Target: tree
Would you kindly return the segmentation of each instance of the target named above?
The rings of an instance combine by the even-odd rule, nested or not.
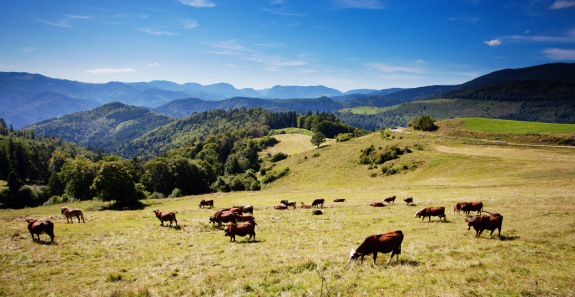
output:
[[[426,115],[410,120],[407,127],[411,127],[417,130],[428,131],[433,131],[438,129],[438,128],[435,124],[435,119],[427,115]]]
[[[145,198],[142,192],[137,190],[130,174],[127,168],[123,166],[121,162],[117,161],[107,162],[103,164],[95,179],[90,189],[103,201],[115,201],[115,204],[120,205],[126,205],[137,201],[141,199]]]
[[[310,140],[311,143],[319,148],[321,144],[325,142],[326,141],[326,137],[323,133],[319,132],[315,132]]]

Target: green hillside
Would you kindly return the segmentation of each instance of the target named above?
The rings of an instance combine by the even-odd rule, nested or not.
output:
[[[575,124],[565,124],[543,123],[534,122],[516,121],[492,119],[478,118],[462,118],[465,129],[486,132],[516,133],[521,134],[535,133],[540,134],[546,133],[551,134],[575,134]]]
[[[0,280],[1,294],[34,296],[82,294],[104,296],[164,296],[168,295],[207,296],[370,296],[375,294],[391,296],[573,296],[574,227],[572,218],[575,213],[574,178],[575,149],[514,147],[467,144],[457,141],[394,133],[384,139],[379,132],[346,142],[332,144],[293,155],[276,166],[290,166],[289,174],[257,192],[218,193],[170,199],[146,200],[144,209],[125,211],[107,210],[102,202],[92,201],[68,204],[85,210],[86,224],[67,224],[60,214],[61,205],[15,210],[0,210],[3,227],[0,233],[0,268],[6,272]],[[222,230],[212,226],[207,219],[219,208],[234,205],[253,205],[256,222],[256,241],[238,237],[232,244]],[[405,235],[399,262],[385,263],[390,254],[379,255],[375,267],[370,256],[362,263],[348,264],[349,251],[355,249],[368,235],[401,229]],[[488,213],[500,213],[504,216],[501,237],[484,233],[477,239],[473,230],[467,232],[463,214],[452,214],[453,204],[463,201],[482,201]],[[419,167],[384,176],[381,168],[390,164],[358,165],[360,152],[372,145],[378,153],[391,146],[412,149],[389,163],[402,164],[416,161]],[[55,224],[56,244],[38,244],[31,240],[23,218],[51,219]],[[272,208],[284,199],[310,204],[315,198],[324,198],[326,202],[322,216],[314,216],[306,209],[277,211]],[[413,216],[416,211],[431,206],[446,207],[447,222],[427,222]],[[178,228],[161,227],[153,213],[154,209],[176,212]],[[392,195],[398,196],[395,204],[380,208],[369,207],[369,202],[380,201]],[[197,209],[199,199],[215,199],[215,209]],[[413,196],[416,206],[407,206],[401,200]],[[346,198],[345,203],[333,203],[334,198]]]

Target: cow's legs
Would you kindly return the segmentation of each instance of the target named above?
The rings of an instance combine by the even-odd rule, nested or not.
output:
[[[376,265],[376,261],[378,252],[376,250],[373,254],[373,263],[374,267]]]

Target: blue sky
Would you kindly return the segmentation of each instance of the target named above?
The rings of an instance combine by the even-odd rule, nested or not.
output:
[[[230,83],[237,88],[269,89],[275,85],[323,85],[343,91],[362,88],[381,89],[396,87],[405,88],[440,84],[459,84],[490,72],[506,68],[518,68],[554,62],[575,62],[575,0],[461,0],[457,1],[361,0],[142,0],[135,1],[108,0],[17,0],[0,3],[0,70],[37,73],[56,78],[98,83],[113,81],[132,82],[158,80],[167,80],[179,83],[194,82],[206,85],[222,82]]]

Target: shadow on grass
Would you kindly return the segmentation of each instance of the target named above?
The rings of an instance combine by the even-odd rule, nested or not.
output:
[[[416,267],[422,264],[416,261],[408,260],[400,260],[399,262],[395,261],[388,263],[388,265],[393,266],[409,266]]]
[[[54,241],[53,242],[49,241],[44,241],[36,239],[33,240],[35,244],[42,245],[57,245],[59,244]]]
[[[163,225],[163,227],[160,223],[160,227],[168,228],[172,228],[176,230],[180,230],[183,228],[179,225]]]
[[[128,204],[124,204],[120,205],[116,203],[102,206],[101,210],[112,210],[121,211],[138,210],[142,210],[147,207],[151,205],[149,204],[143,203],[139,201]]]
[[[520,239],[520,236],[500,236],[498,239],[502,241],[511,241]]]
[[[231,243],[243,244],[247,244],[258,243],[264,242],[266,241],[257,240],[253,240],[249,241],[247,240],[244,240],[240,241],[236,241]]]

